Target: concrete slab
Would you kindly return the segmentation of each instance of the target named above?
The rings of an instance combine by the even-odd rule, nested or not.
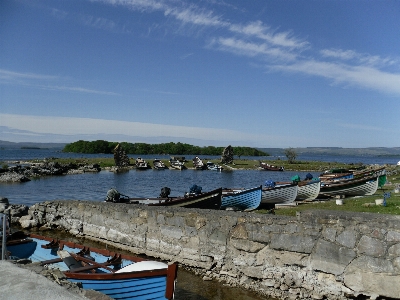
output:
[[[4,261],[0,260],[0,299],[9,300],[15,299],[22,300],[30,300],[34,299],[49,300],[76,300],[89,299],[82,296],[71,292],[54,282],[28,269],[21,268],[14,264],[8,261]]]

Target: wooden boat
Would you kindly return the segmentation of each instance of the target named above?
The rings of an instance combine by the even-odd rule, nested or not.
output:
[[[154,169],[161,170],[165,169],[167,168],[165,164],[160,160],[158,159],[154,159],[153,161],[153,165]]]
[[[259,207],[261,200],[261,194],[262,186],[249,189],[223,189],[223,195],[222,200],[221,209],[232,209],[236,210],[249,211],[257,209]]]
[[[208,170],[217,171],[222,171],[223,169],[223,167],[218,165],[219,164],[214,164],[213,162],[209,161],[206,164],[206,166]]]
[[[129,201],[130,204],[142,204],[150,206],[173,206],[189,208],[215,209],[220,209],[221,205],[222,192],[222,188],[219,188],[208,192],[196,194],[194,193],[189,193],[182,197],[170,197],[148,198],[130,198]]]
[[[193,161],[193,165],[196,170],[204,170],[206,167],[203,162],[200,158],[196,156],[192,161]]]
[[[352,179],[361,178],[367,176],[379,175],[380,176],[385,175],[386,173],[385,167],[380,167],[378,168],[365,168],[359,169],[361,168],[355,169],[333,169],[325,172],[319,175],[319,177],[322,181],[337,180]]]
[[[278,184],[274,185],[268,184],[262,189],[262,195],[261,204],[288,204],[294,202],[297,196],[298,191],[298,187],[297,183],[289,183],[285,184]]]
[[[169,162],[170,162],[170,165],[173,169],[182,170],[186,168],[184,165],[184,161],[178,160],[171,158]]]
[[[319,194],[321,184],[321,180],[319,179],[314,179],[312,175],[313,174],[308,173],[305,179],[301,180],[299,175],[296,175],[291,178],[291,182],[279,182],[275,183],[279,186],[280,185],[286,185],[292,183],[297,183],[298,187],[297,195],[295,199],[297,201],[309,201],[313,200],[317,198]]]
[[[321,185],[321,181],[319,179],[317,180],[305,180],[298,182],[298,190],[297,195],[295,200],[300,201],[309,201],[313,200],[317,198],[319,194]]]
[[[282,166],[276,166],[265,163],[260,161],[260,167],[262,170],[271,171],[284,171],[284,167]]]
[[[143,259],[135,256],[116,253],[103,249],[89,247],[71,242],[58,240],[32,234],[22,238],[10,240],[7,246],[11,258],[26,258],[51,268],[62,270],[69,281],[80,283],[84,289],[92,289],[105,294],[114,299],[173,299],[177,270],[177,265]]]
[[[378,188],[379,176],[376,175],[359,178],[338,180],[334,181],[322,181],[321,184],[320,192],[318,197],[328,197],[340,195],[343,196],[361,196],[372,195],[376,192]]]
[[[148,163],[143,159],[139,157],[135,160],[136,169],[143,170],[148,169]]]

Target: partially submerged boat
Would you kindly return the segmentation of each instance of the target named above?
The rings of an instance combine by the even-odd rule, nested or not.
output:
[[[221,209],[229,209],[245,211],[250,211],[254,210],[258,208],[261,202],[262,194],[261,189],[262,191],[262,186],[249,189],[223,189],[223,195],[222,200]]]
[[[114,299],[156,299],[160,300],[173,299],[177,272],[177,263],[169,264],[162,262],[149,260],[131,255],[117,253],[103,249],[88,247],[72,242],[59,240],[31,234],[15,237],[9,237],[6,246],[9,259],[28,259],[34,262],[38,262],[48,268],[56,268],[63,272],[69,281],[80,283],[84,289],[92,289],[105,294]]]

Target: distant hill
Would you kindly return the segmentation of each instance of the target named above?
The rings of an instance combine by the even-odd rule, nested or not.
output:
[[[19,149],[23,148],[28,149],[62,149],[65,147],[66,143],[44,143],[24,142],[20,142],[20,143],[4,141],[0,140],[0,148],[15,149]]]
[[[298,154],[309,155],[321,154],[322,155],[358,155],[356,156],[364,155],[387,156],[400,156],[400,147],[395,147],[391,148],[381,147],[356,148],[329,147],[310,147],[302,148],[293,148]],[[285,148],[256,148],[262,151],[266,152],[273,156],[284,155]]]

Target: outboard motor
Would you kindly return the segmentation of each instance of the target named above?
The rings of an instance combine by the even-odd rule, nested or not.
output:
[[[107,196],[105,201],[108,202],[119,202],[120,198],[120,194],[115,188],[111,188],[107,193]]]
[[[200,186],[198,186],[194,184],[190,189],[190,194],[194,194],[196,195],[201,194],[202,190],[202,187]]]
[[[160,196],[158,197],[164,198],[168,198],[170,194],[171,190],[169,187],[163,187],[161,190]]]
[[[296,176],[291,177],[291,181],[294,183],[296,183],[300,182],[300,176],[298,175],[294,175]]]
[[[274,188],[276,184],[275,182],[271,180],[267,180],[265,183],[265,186],[268,188]]]
[[[313,175],[311,173],[307,173],[309,174],[306,174],[305,180],[312,180],[313,179]]]

